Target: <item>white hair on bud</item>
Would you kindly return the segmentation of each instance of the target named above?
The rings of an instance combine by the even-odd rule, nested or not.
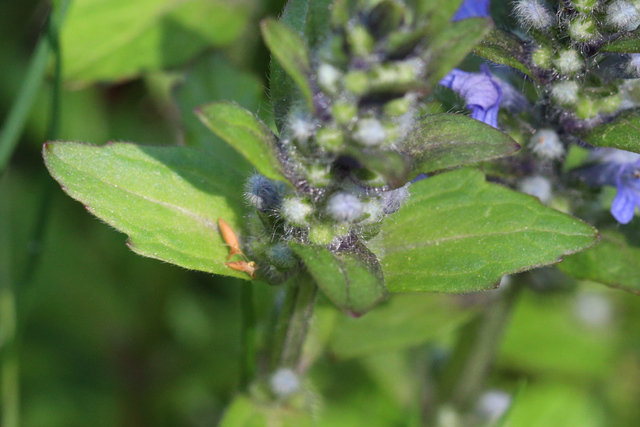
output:
[[[640,77],[640,54],[635,53],[637,54],[630,54],[629,56],[629,60],[626,67],[626,72],[632,75]]]
[[[557,57],[554,61],[554,63],[562,74],[573,74],[581,70],[584,64],[583,60],[580,54],[576,50],[572,49],[565,49],[560,52]]]
[[[342,76],[342,72],[338,69],[331,65],[326,63],[322,63],[319,67],[317,72],[317,76],[318,82],[321,88],[326,91],[331,92],[336,92],[338,89],[338,84],[339,80]]]
[[[409,195],[409,191],[406,185],[397,189],[385,192],[380,195],[380,200],[382,208],[384,213],[388,215],[394,213],[399,210],[402,205]]]
[[[605,20],[607,24],[619,30],[626,31],[634,31],[640,24],[640,13],[634,5],[624,0],[618,0],[608,5],[606,12],[606,16]]]
[[[269,382],[272,392],[280,398],[285,398],[297,392],[300,388],[300,378],[292,369],[286,368],[280,368],[272,375]]]
[[[561,104],[574,104],[578,102],[578,96],[579,86],[577,82],[573,81],[561,81],[554,85],[551,91],[551,95],[555,101]]]
[[[257,209],[263,212],[272,211],[278,208],[281,202],[281,192],[282,188],[275,182],[267,178],[260,174],[253,174],[247,181],[244,194],[246,201]]]
[[[530,147],[535,154],[540,157],[546,159],[560,159],[565,153],[565,149],[558,134],[554,130],[548,129],[539,129],[532,137],[530,141]]]
[[[287,197],[282,204],[281,213],[285,220],[293,226],[304,227],[308,225],[307,217],[312,213],[313,209],[309,203],[298,197]]]
[[[382,124],[378,120],[370,118],[358,120],[356,128],[352,136],[354,140],[365,146],[379,146],[385,141],[387,134],[386,130]]]
[[[313,121],[306,118],[300,115],[294,115],[290,121],[289,126],[292,135],[297,141],[302,142],[306,142],[314,133],[316,129],[316,125]]]
[[[522,26],[526,28],[534,28],[540,30],[551,27],[555,21],[554,16],[543,3],[538,0],[518,0],[515,4],[514,11]]]
[[[519,190],[524,193],[531,195],[538,198],[543,204],[548,204],[551,200],[553,195],[550,181],[546,178],[541,176],[534,176],[532,177],[528,177],[522,180],[519,185]]]
[[[342,222],[351,222],[357,220],[362,214],[364,210],[364,206],[357,196],[347,193],[339,192],[332,195],[328,201],[326,209],[330,216],[336,220]]]

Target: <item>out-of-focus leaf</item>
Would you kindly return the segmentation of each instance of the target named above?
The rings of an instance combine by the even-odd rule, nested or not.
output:
[[[428,23],[428,30],[429,34],[436,35],[440,33],[449,25],[451,25],[451,19],[459,8],[463,0],[455,0],[444,2],[433,0],[419,0],[418,5],[421,14],[425,15]]]
[[[262,34],[265,42],[272,54],[278,61],[284,70],[293,80],[301,92],[309,110],[313,111],[314,107],[313,102],[313,95],[309,81],[309,77],[311,72],[311,66],[306,44],[303,38],[295,31],[282,23],[271,19],[267,19],[261,23]]]
[[[580,251],[592,245],[598,239],[596,230],[579,220],[546,207],[535,198],[485,181],[482,173],[472,170],[457,170],[417,182],[410,187],[412,194],[407,205],[383,226],[385,254],[382,263],[387,286],[391,292],[471,292],[495,287],[501,276],[559,262],[562,256]]]
[[[509,33],[495,29],[479,42],[473,50],[474,53],[492,62],[509,66],[514,68],[530,76],[531,74],[527,66],[522,62],[520,58],[524,58],[526,54],[524,47],[516,38]]]
[[[607,147],[612,147],[633,152],[640,153],[640,110],[637,109],[624,112],[617,117],[614,121],[596,127],[582,136],[585,141],[596,146]]]
[[[444,76],[461,62],[472,49],[492,28],[492,21],[487,18],[471,18],[455,22],[445,28],[442,32],[435,34],[428,47],[425,57],[427,61],[428,78],[433,85],[437,84]]]
[[[572,376],[585,379],[606,378],[611,370],[611,361],[616,352],[616,334],[612,327],[589,327],[580,317],[580,301],[574,294],[554,295],[539,295],[526,291],[521,296],[515,307],[509,326],[506,330],[497,363],[498,369],[518,370],[537,375],[545,375],[551,378],[557,378],[562,375]]]
[[[219,425],[221,427],[267,427],[271,426],[286,427],[312,427],[314,424],[310,414],[294,408],[287,407],[273,403],[264,402],[262,403],[253,400],[245,395],[239,395],[231,403]]]
[[[276,155],[277,145],[276,138],[268,127],[250,112],[233,103],[213,103],[200,107],[197,111],[198,116],[203,123],[235,149],[262,174],[269,178],[288,182],[285,178],[281,163]]]
[[[631,245],[620,231],[612,230],[601,230],[601,240],[591,248],[581,253],[566,258],[558,267],[565,273],[577,279],[594,281],[640,295],[640,247]]]
[[[186,268],[248,279],[248,275],[230,269],[225,264],[229,251],[222,239],[217,224],[219,218],[225,219],[235,231],[240,232],[243,212],[242,183],[245,177],[224,159],[213,157],[194,149],[181,147],[149,147],[123,143],[115,143],[100,147],[68,142],[45,143],[44,158],[50,172],[69,195],[85,204],[90,212],[129,236],[128,246],[139,254],[169,262]]]
[[[134,77],[147,70],[155,70],[179,65],[206,48],[212,46],[226,46],[240,36],[250,16],[249,2],[243,1],[221,0],[135,0],[74,0],[71,5],[65,24],[61,30],[61,39],[65,80],[87,84],[97,80],[118,80]]]
[[[412,160],[412,169],[415,174],[447,169],[464,164],[493,159],[509,155],[521,148],[509,135],[479,121],[465,116],[452,114],[438,114],[425,116],[415,127],[414,131],[407,138],[406,146],[402,149]]]
[[[291,247],[302,260],[318,286],[335,305],[345,312],[353,316],[363,315],[387,296],[387,292],[379,265],[372,253],[366,251],[365,246],[360,246],[361,253],[347,252],[333,253],[324,247],[291,243]]]
[[[390,350],[396,350],[419,345],[431,340],[439,338],[452,331],[467,320],[474,314],[473,310],[465,309],[456,305],[455,301],[451,296],[427,294],[400,294],[392,295],[388,303],[381,305],[367,315],[357,319],[346,316],[340,316],[335,323],[334,336],[331,342],[331,351],[340,358],[349,358],[367,356]]]

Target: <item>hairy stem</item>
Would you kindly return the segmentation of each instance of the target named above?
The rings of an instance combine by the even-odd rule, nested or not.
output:
[[[484,387],[491,370],[495,356],[518,294],[522,287],[517,284],[512,284],[499,292],[496,299],[487,305],[482,313],[466,325],[461,332],[452,357],[440,384],[441,400],[450,402],[459,409],[466,410],[474,404]]]
[[[317,287],[314,281],[306,272],[302,272],[288,283],[286,297],[276,327],[276,337],[271,368],[284,367],[295,369],[299,361],[314,307]]]

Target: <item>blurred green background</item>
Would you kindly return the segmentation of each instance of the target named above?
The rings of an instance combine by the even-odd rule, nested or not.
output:
[[[240,343],[240,282],[186,270],[132,254],[125,245],[126,237],[101,223],[59,188],[45,170],[40,153],[51,117],[52,80],[48,77],[38,93],[18,146],[0,180],[0,280],[14,288],[17,298],[21,425],[32,427],[79,426],[208,426],[217,424],[238,390]],[[61,139],[100,144],[110,141],[132,141],[149,145],[184,144],[203,148],[219,142],[194,118],[193,108],[208,101],[231,99],[270,121],[270,106],[266,92],[269,56],[257,33],[260,18],[281,12],[284,0],[205,0],[186,2],[166,0],[75,0],[61,28],[64,85],[61,97]],[[513,397],[512,426],[640,426],[640,297],[593,284],[571,282],[553,268],[524,276],[535,285],[521,296],[505,336],[489,387],[506,392]],[[458,327],[473,317],[494,292],[471,296],[399,295],[361,319],[349,319],[321,300],[303,360],[310,372],[305,382],[306,398],[315,403],[314,417],[321,426],[415,426],[421,412],[435,413],[446,426],[447,408],[434,408],[433,379],[456,338]],[[4,120],[21,87],[34,47],[46,26],[50,4],[33,0],[4,0],[0,17],[0,123]],[[265,346],[272,302],[280,291],[259,283],[254,289],[260,349]]]

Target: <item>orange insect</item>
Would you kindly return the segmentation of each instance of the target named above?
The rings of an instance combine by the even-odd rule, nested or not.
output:
[[[220,218],[218,222],[221,234],[223,239],[230,249],[227,259],[228,260],[234,255],[241,255],[246,258],[240,247],[238,239],[235,233],[231,227],[227,222]],[[248,273],[252,279],[255,279],[255,274],[259,266],[254,261],[237,261],[235,262],[227,262],[226,265],[232,269]]]

